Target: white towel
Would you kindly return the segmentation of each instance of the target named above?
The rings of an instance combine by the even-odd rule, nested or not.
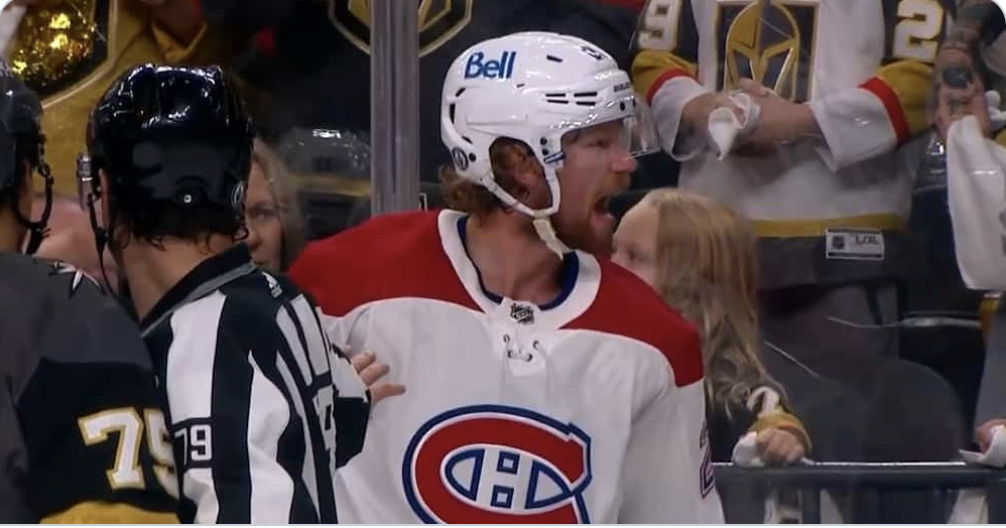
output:
[[[987,91],[985,94],[985,98],[990,119],[991,129],[993,133],[998,131],[1005,127],[1006,127],[1006,112],[1000,110],[1001,102],[1001,94],[997,91]]]
[[[963,489],[959,494],[949,520],[949,524],[988,524],[988,510],[987,495],[984,489]],[[959,451],[967,463],[986,466],[999,469],[1006,467],[1006,428],[1000,425],[992,428],[992,440],[988,450],[983,453],[964,450]]]
[[[988,449],[983,453],[965,450],[960,450],[960,453],[965,461],[970,464],[982,465],[998,469],[1006,468],[1006,427],[1000,425],[992,428],[992,440]]]
[[[757,124],[760,113],[760,107],[751,98],[748,94],[741,92],[734,92],[729,95],[730,100],[741,110],[741,118],[737,116],[733,109],[726,107],[719,107],[710,113],[708,125],[709,136],[712,142],[711,147],[721,161],[731,152],[738,137],[742,137],[753,132]]]

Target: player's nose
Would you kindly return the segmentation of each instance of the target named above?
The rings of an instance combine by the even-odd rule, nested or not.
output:
[[[612,169],[616,172],[630,174],[636,170],[638,166],[638,163],[635,157],[627,151],[620,151],[614,158],[612,161]]]

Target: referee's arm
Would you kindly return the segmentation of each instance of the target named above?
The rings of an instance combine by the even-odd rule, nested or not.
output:
[[[176,460],[181,477],[183,501],[181,517],[197,523],[274,524],[318,522],[318,512],[299,475],[284,468],[296,452],[302,457],[311,449],[306,445],[301,417],[291,411],[289,402],[297,400],[271,380],[291,377],[289,370],[278,360],[259,365],[247,343],[274,342],[257,333],[271,331],[239,319],[223,294],[217,293],[198,301],[198,305],[175,313],[171,322],[173,340],[169,349],[165,380],[171,414]]]

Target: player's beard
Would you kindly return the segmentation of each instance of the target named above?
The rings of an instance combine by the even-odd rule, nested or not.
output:
[[[556,214],[552,219],[553,224],[559,239],[572,249],[579,250],[595,255],[607,256],[611,255],[613,232],[606,230],[602,232],[588,219],[580,221],[565,221]]]

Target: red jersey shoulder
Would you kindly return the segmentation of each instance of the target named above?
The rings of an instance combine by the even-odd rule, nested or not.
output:
[[[289,275],[296,284],[313,298],[325,314],[341,316],[361,305],[384,299],[410,297],[438,299],[471,307],[475,306],[457,277],[452,265],[444,253],[438,226],[438,211],[423,211],[383,215],[326,239],[311,243],[290,269]]]
[[[651,287],[627,270],[605,258],[598,257],[601,274],[600,284],[595,301],[586,312],[565,327],[572,329],[590,329],[623,336],[647,343],[661,351],[671,366],[677,386],[686,386],[703,378],[703,371],[700,339],[695,327],[669,306]]]

